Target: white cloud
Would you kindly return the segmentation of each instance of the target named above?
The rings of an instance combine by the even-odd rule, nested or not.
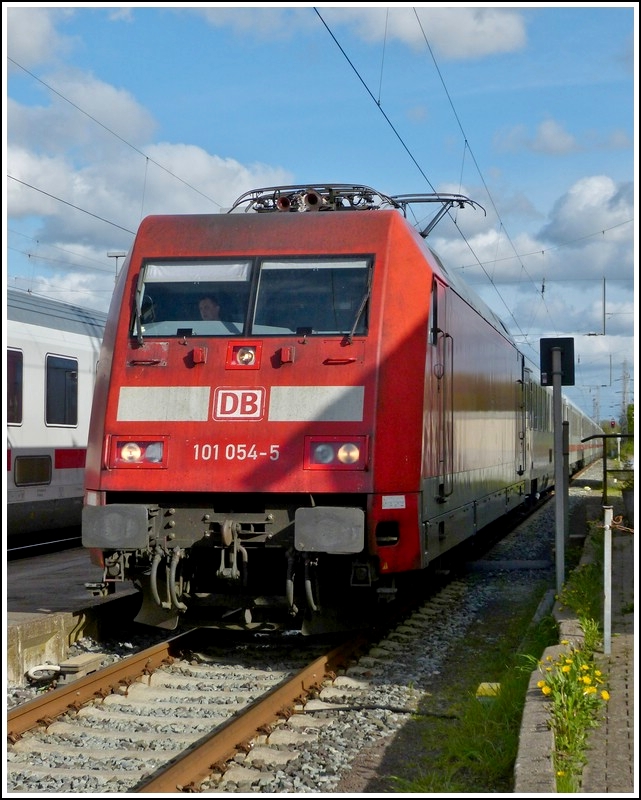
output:
[[[513,10],[490,8],[443,8],[439,9],[422,9],[418,12],[430,44],[445,56],[454,59],[463,59],[476,58],[493,53],[504,53],[522,49],[526,44],[525,25],[521,14]]]
[[[494,145],[499,152],[517,152],[525,150],[547,155],[565,155],[577,151],[579,147],[575,137],[568,133],[561,124],[554,120],[548,119],[539,124],[534,135],[530,135],[525,125],[517,125],[508,130],[498,131],[494,138]]]
[[[134,16],[132,8],[116,8],[118,9],[109,10],[108,18],[112,21],[121,21],[130,22],[133,20]]]
[[[316,28],[318,20],[312,8],[247,7],[235,6],[226,8],[220,7],[185,9],[201,16],[210,24],[215,27],[228,27],[238,35],[266,39],[290,39],[302,30]]]
[[[291,182],[291,173],[278,167],[258,163],[248,164],[210,154],[200,147],[185,144],[153,143],[156,121],[130,94],[80,72],[68,72],[49,79],[58,92],[71,102],[66,102],[56,95],[48,106],[26,106],[9,99],[7,161],[9,165],[8,198],[11,217],[44,216],[39,235],[44,241],[63,239],[71,244],[93,235],[99,244],[113,238],[108,222],[134,231],[143,215],[150,213],[206,213],[230,206],[239,194],[255,186]]]
[[[446,58],[460,60],[477,58],[494,53],[510,52],[524,47],[526,43],[525,25],[521,14],[515,11],[493,8],[419,8],[375,8],[359,8],[321,8],[320,13],[329,25],[348,25],[359,36],[367,42],[374,43],[395,39],[416,48],[424,48],[426,39],[436,53]],[[420,26],[416,24],[418,15]]]
[[[526,125],[517,125],[508,130],[498,131],[494,137],[494,145],[498,152],[510,152],[529,151],[542,155],[562,156],[587,150],[624,150],[629,149],[634,145],[626,131],[620,129],[606,133],[590,131],[578,138],[566,130],[557,120],[547,119],[539,124],[533,136],[528,131]]]
[[[326,7],[321,5],[318,9],[320,15],[330,28],[349,27],[353,34],[370,44],[395,40],[415,48],[424,48],[426,37],[435,52],[446,58],[460,60],[479,58],[490,54],[510,52],[526,46],[525,24],[522,15],[514,10],[491,8],[427,8],[379,7],[343,6]],[[243,36],[284,39],[317,29],[319,22],[314,7],[285,8],[273,7],[247,8],[237,6],[233,8],[213,8],[189,9],[206,19],[208,23],[216,27],[228,27]]]
[[[56,27],[76,10],[30,7],[8,9],[8,54],[61,94],[57,95],[36,81],[29,83],[31,106],[7,99],[7,172],[35,189],[7,180],[11,270],[11,284],[104,310],[112,291],[115,265],[106,252],[128,250],[141,218],[152,213],[207,213],[228,207],[242,193],[254,187],[297,183],[296,159],[272,149],[264,130],[238,160],[217,155],[215,142],[156,141],[157,121],[135,96],[144,83],[136,81],[129,92],[83,71],[61,68],[60,60],[76,46],[90,48],[93,33],[83,42],[60,34]],[[537,345],[539,335],[576,335],[582,371],[599,370],[613,354],[633,353],[634,296],[631,289],[635,208],[632,183],[617,182],[605,152],[632,148],[623,118],[611,124],[590,115],[585,125],[568,114],[566,119],[543,118],[544,110],[531,110],[534,119],[497,136],[494,143],[504,151],[535,153],[536,179],[529,183],[528,159],[518,157],[515,175],[508,159],[481,165],[485,173],[475,186],[469,182],[469,158],[460,179],[468,186],[439,183],[439,190],[464,194],[485,206],[487,213],[467,207],[443,219],[428,240],[452,273],[463,275],[517,334]],[[439,59],[463,60],[518,51],[526,47],[525,16],[518,8],[416,7],[428,44]],[[234,48],[248,38],[253,53],[259,36],[282,52],[280,39],[314,33],[302,48],[334,47],[312,7],[204,7],[172,7],[172,14],[197,14],[214,26],[234,29]],[[384,43],[427,50],[413,7],[348,7],[340,5],[318,9],[339,40],[359,37],[375,63]],[[551,209],[535,193],[543,186],[549,194],[562,178],[562,166],[579,161],[562,156],[597,153],[600,175],[588,174],[568,187]],[[417,93],[408,74],[399,85],[411,93],[404,105],[406,118],[418,123],[429,118],[432,130],[443,126],[432,94]],[[459,135],[443,131],[441,149],[429,149],[430,181],[438,165],[439,177],[458,173],[442,166],[447,149],[456,150]],[[363,144],[364,162],[374,173],[400,158],[391,147],[382,156]],[[361,131],[328,126],[327,134],[340,154]],[[137,22],[135,7],[105,9],[101,18]],[[607,279],[607,336],[587,337],[582,334],[602,329],[604,308],[601,292],[603,276]],[[321,163],[321,157],[311,151],[303,163]],[[483,120],[497,125],[501,115],[485,114]],[[482,126],[473,128],[476,153],[481,135]],[[33,91],[43,93],[40,105],[33,104]],[[18,279],[12,265],[20,263],[22,278]],[[493,199],[488,202],[486,181],[492,187]],[[424,207],[427,222],[435,208]],[[168,122],[157,109],[160,125]]]
[[[10,100],[7,130],[8,143],[19,142],[21,146],[51,153],[73,153],[78,163],[97,160],[111,155],[116,151],[137,146],[149,141],[153,135],[156,124],[151,115],[126,90],[118,89],[83,72],[66,70],[42,79],[55,91],[47,93],[48,105],[26,106]]]
[[[576,336],[583,353],[597,354],[595,373],[603,373],[604,363],[598,356],[599,348],[606,347],[609,353],[632,353],[634,349],[635,296],[633,292],[633,193],[631,184],[618,184],[609,176],[590,176],[575,182],[554,204],[547,223],[537,234],[519,233],[510,236],[489,214],[485,229],[473,229],[468,220],[478,218],[466,211],[458,220],[460,229],[466,232],[464,240],[446,219],[440,224],[430,242],[452,273],[463,277],[488,304],[494,308],[520,342],[536,351],[540,337]],[[588,337],[588,333],[603,333],[605,315],[606,336]]]
[[[632,242],[633,225],[629,224],[634,218],[634,200],[632,183],[617,184],[613,179],[605,175],[596,175],[582,178],[573,185],[555,204],[551,212],[549,222],[540,232],[541,237],[549,242],[566,243],[585,237],[600,231],[608,231],[608,240],[623,240],[629,247]]]
[[[148,160],[128,148],[117,155],[77,167],[61,156],[44,156],[14,145],[8,152],[12,175],[35,189],[13,180],[7,182],[9,206],[12,220],[40,218],[31,238],[16,238],[15,250],[27,254],[36,274],[27,281],[12,280],[11,285],[28,287],[40,293],[105,311],[113,288],[114,264],[106,257],[109,251],[128,251],[142,217],[151,214],[211,213],[230,206],[239,195],[254,187],[290,183],[293,175],[284,169],[258,163],[247,165],[210,154],[196,146],[161,143],[144,148]]]
[[[234,159],[213,155],[194,145],[161,143],[149,146],[146,150],[147,154],[172,174],[153,166],[148,170],[145,193],[145,213],[202,213],[216,211],[222,208],[228,208],[239,195],[255,186],[266,186],[284,184],[292,180],[291,173],[282,168],[259,163],[244,165]],[[173,176],[180,176],[180,182]],[[197,193],[190,186],[197,188]]]
[[[88,273],[85,268],[74,270],[70,264],[65,269],[48,276],[39,276],[35,280],[23,281],[17,280],[11,282],[9,288],[27,289],[37,295],[41,295],[49,298],[105,313],[108,309],[115,282],[115,266],[112,274]],[[122,266],[122,258],[119,265]]]
[[[554,155],[567,154],[577,150],[577,144],[575,138],[571,135],[567,133],[559,123],[553,120],[547,120],[539,124],[535,137],[530,144],[531,149],[537,152]]]
[[[66,56],[73,44],[71,39],[59,33],[56,27],[60,20],[73,14],[73,8],[39,8],[31,4],[25,4],[25,7],[15,7],[7,8],[6,24],[7,52],[8,56],[22,66],[27,68],[39,66],[50,62],[59,56]],[[13,68],[11,61],[8,61],[9,69]]]
[[[598,134],[590,134],[590,143],[596,148],[607,150],[623,150],[633,148],[633,143],[627,132],[623,130],[614,130],[605,137]]]

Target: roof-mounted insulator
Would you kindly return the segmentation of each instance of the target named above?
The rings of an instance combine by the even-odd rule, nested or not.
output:
[[[407,217],[408,207],[417,203],[441,203],[441,208],[428,224],[419,233],[425,239],[443,216],[453,207],[464,208],[466,204],[475,208],[479,205],[464,195],[444,193],[413,194],[390,196],[365,186],[346,184],[316,184],[267,187],[248,191],[237,199],[228,214],[245,205],[245,212],[293,212],[398,209]]]

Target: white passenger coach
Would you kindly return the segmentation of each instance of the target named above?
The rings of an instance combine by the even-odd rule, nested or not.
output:
[[[10,288],[7,292],[6,360],[7,476],[6,530],[11,538],[33,532],[80,525],[81,516],[87,437],[96,370],[106,318],[105,314]]]

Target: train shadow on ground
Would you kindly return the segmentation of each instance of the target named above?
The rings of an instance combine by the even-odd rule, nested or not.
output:
[[[36,531],[26,534],[16,534],[8,536],[7,545],[7,557],[8,561],[56,552],[81,546],[81,530],[79,526],[51,530]]]

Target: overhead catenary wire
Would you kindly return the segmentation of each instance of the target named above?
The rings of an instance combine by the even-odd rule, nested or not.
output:
[[[13,59],[8,58],[9,61],[73,107],[93,122],[118,139],[146,159],[146,168],[150,163],[157,166],[164,171],[218,206],[221,206],[215,199],[211,198],[175,173],[168,169],[122,137],[111,128],[67,98],[59,91],[25,68]],[[381,102],[384,73],[386,67],[385,50],[381,59],[378,98],[370,91],[350,60],[322,18],[317,9],[314,9],[319,18],[332,37],[379,110],[383,115],[401,144],[412,159],[430,187],[434,188],[431,182],[403,139],[400,133],[392,123],[392,121],[382,107]],[[452,268],[463,270],[474,268],[480,268],[487,277],[509,314],[521,336],[527,338],[521,331],[519,326],[514,318],[511,310],[505,301],[495,282],[485,270],[485,266],[514,258],[521,259],[527,256],[550,251],[569,245],[564,243],[530,253],[522,253],[515,252],[515,255],[494,259],[488,262],[481,262],[478,258],[471,245],[459,229],[464,241],[475,258],[475,262]],[[499,216],[478,164],[475,158],[466,135],[459,115],[455,107],[438,64],[435,58],[417,12],[414,8],[414,13],[423,33],[427,48],[430,52],[434,66],[440,79],[457,123],[462,135],[464,144],[464,154],[469,153],[477,170],[499,220]],[[43,194],[92,216],[100,221],[124,230],[128,230],[113,222],[46,192],[42,192]],[[522,269],[535,286],[540,281],[532,279],[527,269],[521,263]],[[611,227],[585,237],[601,235],[617,226]],[[42,254],[26,254],[31,258],[43,258]],[[35,191],[43,191],[30,184],[23,184]],[[390,12],[388,8],[385,19],[386,31]],[[502,222],[501,226],[508,241],[512,244]],[[544,293],[540,292],[537,296],[545,303]],[[627,220],[619,225],[628,224]],[[387,32],[384,40],[387,41]],[[14,176],[9,176],[11,180]]]
[[[23,71],[32,78],[140,155],[144,157],[147,163],[152,163],[194,191],[221,208],[222,205],[148,155],[90,114],[63,94],[12,58],[7,55],[7,60]],[[539,250],[526,252],[494,259],[490,262],[479,260],[470,246],[471,250],[475,256],[475,262],[452,268],[460,270],[508,261],[514,258],[521,259],[528,256],[554,251],[593,237],[601,236],[623,225],[631,224],[635,221],[631,219],[573,240]],[[380,96],[376,99],[369,89],[318,10],[313,9],[362,84],[385,118],[404,148],[419,170],[432,190],[436,192],[431,182],[414,157],[387,115],[381,107]],[[437,62],[425,37],[434,65],[465,141],[465,146],[469,151],[497,217],[501,220],[488,188],[472,152],[468,141]],[[6,177],[19,182],[31,189],[113,226],[132,234],[130,230],[30,184],[20,180],[10,175]],[[380,85],[382,86],[384,62],[384,57],[381,66]]]
[[[433,192],[437,193],[435,188],[425,172],[384,110],[381,105],[376,99],[363,78],[347,55],[345,51],[336,38],[316,7],[314,10],[331,37],[356,75],[370,97],[372,99],[412,161]],[[477,262],[486,275],[516,327],[520,332],[520,327],[518,322],[514,316],[512,311],[496,287],[495,283],[485,269],[484,265],[477,258]],[[453,223],[472,254],[476,257],[476,253],[468,240],[460,229],[456,221],[448,210],[448,212]]]
[[[220,208],[222,208],[221,204],[201,191],[154,159],[121,136],[95,117],[90,114],[53,87],[35,75],[13,59],[9,55],[6,59],[23,71],[85,116],[101,127],[110,134],[150,162],[204,198],[208,200]]]
[[[413,9],[425,42],[433,61],[436,70],[464,141],[464,150],[469,152],[502,230],[515,255],[487,262],[481,262],[470,243],[460,229],[455,219],[449,214],[451,219],[476,261],[475,265],[466,265],[466,267],[477,266],[481,268],[502,303],[524,343],[538,354],[538,348],[531,347],[526,334],[522,332],[519,322],[494,281],[485,268],[486,264],[495,264],[502,260],[518,259],[521,269],[533,287],[537,287],[537,281],[531,276],[523,263],[522,258],[529,254],[519,255],[507,231],[476,159],[472,151],[466,134],[420,20],[417,11]],[[383,108],[380,101],[380,92],[377,100],[325,21],[317,8],[313,9],[360,82],[383,116],[399,141],[430,187],[434,191],[434,187],[401,135]],[[537,294],[546,311],[547,318],[552,322],[550,311],[543,292],[539,292],[537,288]],[[535,253],[543,253],[570,244],[546,248]],[[611,227],[609,231],[624,224],[630,224],[632,219]],[[604,230],[581,238],[589,238],[606,232]],[[383,78],[381,74],[380,81],[381,86]]]

